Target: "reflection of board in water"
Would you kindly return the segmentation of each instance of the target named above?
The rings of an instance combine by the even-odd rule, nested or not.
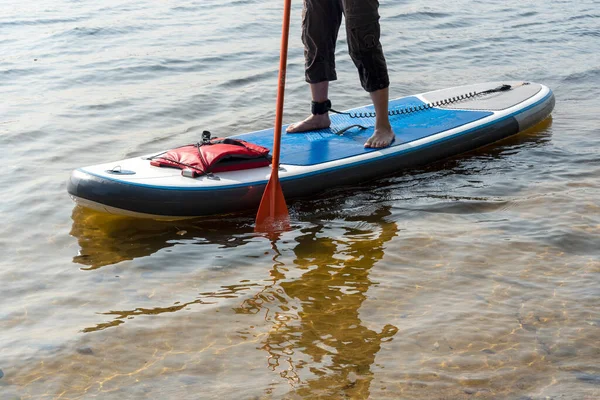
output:
[[[243,245],[252,239],[253,228],[250,221],[246,218],[232,218],[223,219],[209,218],[174,221],[160,221],[148,220],[119,216],[111,216],[81,207],[75,207],[72,214],[73,223],[70,234],[77,239],[80,248],[77,255],[73,257],[73,262],[86,266],[81,269],[95,269],[125,261],[148,256],[156,252],[176,245],[181,241],[213,244],[217,244],[225,248],[238,247]]]

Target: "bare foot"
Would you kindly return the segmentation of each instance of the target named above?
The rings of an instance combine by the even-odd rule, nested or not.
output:
[[[372,136],[368,139],[364,145],[365,148],[383,148],[389,146],[392,142],[394,140],[395,136],[391,126],[380,128],[376,128]]]
[[[292,124],[287,127],[286,132],[291,133],[296,133],[328,128],[331,124],[329,116],[327,113],[319,115],[312,115],[300,122]]]

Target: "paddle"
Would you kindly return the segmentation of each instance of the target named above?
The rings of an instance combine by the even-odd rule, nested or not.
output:
[[[272,233],[279,231],[289,229],[289,216],[287,207],[280,183],[279,178],[279,167],[280,147],[282,128],[284,97],[289,32],[291,0],[284,0],[284,8],[282,32],[280,56],[279,77],[276,107],[276,112],[272,161],[272,170],[271,175],[264,192],[257,214],[255,228],[255,232]]]

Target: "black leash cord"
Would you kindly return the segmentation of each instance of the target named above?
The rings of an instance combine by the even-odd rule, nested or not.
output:
[[[432,103],[428,103],[424,105],[414,106],[405,108],[389,110],[387,115],[393,116],[410,114],[416,112],[430,109],[436,107],[448,105],[483,95],[506,91],[513,89],[512,85],[504,84],[492,89],[480,92],[471,92],[461,95],[440,100]],[[352,113],[342,112],[329,108],[329,111],[339,114],[347,115],[351,118],[376,118],[376,112]],[[521,85],[526,85],[529,83],[524,83]],[[518,85],[513,87],[520,86]]]

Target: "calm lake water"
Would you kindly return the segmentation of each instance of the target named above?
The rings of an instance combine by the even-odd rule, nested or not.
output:
[[[5,157],[0,182],[0,399],[600,399],[600,1],[455,1],[449,2],[381,1],[382,41],[390,69],[392,97],[487,80],[530,80],[552,87],[557,103],[551,119],[520,135],[469,154],[359,186],[335,190],[315,198],[290,203],[293,229],[274,242],[253,234],[253,215],[171,222],[115,218],[76,207],[66,194],[66,181],[72,168],[157,151],[198,140],[204,128],[223,136],[271,127],[274,117],[282,1],[253,0],[137,1],[42,0],[34,2],[3,0],[0,10],[0,147]],[[308,90],[303,80],[303,54],[300,39],[301,1],[293,1],[285,122],[305,118],[309,109]],[[345,109],[369,103],[346,49],[342,29],[338,49],[339,80],[330,88],[334,107]]]

